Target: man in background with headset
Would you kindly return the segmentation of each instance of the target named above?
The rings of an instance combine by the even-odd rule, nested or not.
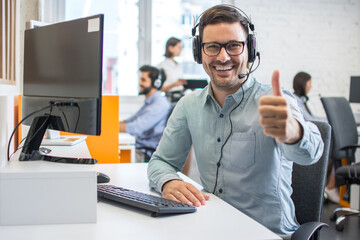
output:
[[[275,71],[272,78],[272,85],[259,83],[251,75],[253,63],[248,70],[248,63],[254,62],[257,56],[255,37],[248,30],[254,31],[254,27],[247,16],[238,8],[227,5],[217,5],[204,12],[193,30],[193,50],[195,62],[201,63],[211,80],[209,86],[200,91],[194,92],[180,99],[173,112],[157,149],[153,155],[148,167],[148,175],[151,187],[162,193],[163,197],[197,206],[204,205],[209,196],[199,191],[192,185],[181,180],[176,172],[182,169],[191,146],[193,145],[201,180],[204,190],[214,194],[267,227],[279,235],[290,235],[297,229],[298,224],[295,218],[295,208],[290,196],[292,192],[291,183],[293,162],[304,165],[312,164],[322,156],[323,146],[320,134],[316,126],[309,122],[305,122],[294,98],[289,91],[281,90],[279,84],[279,72]],[[194,36],[198,26],[200,35]]]
[[[157,146],[163,133],[167,120],[170,108],[170,104],[164,96],[162,96],[160,90],[163,84],[166,79],[166,75],[163,69],[159,69],[148,65],[144,65],[139,69],[141,73],[139,84],[140,89],[139,94],[144,94],[146,99],[143,106],[132,116],[126,120],[119,123],[119,132],[127,132],[136,137],[136,162],[147,162],[150,158],[153,152]]]

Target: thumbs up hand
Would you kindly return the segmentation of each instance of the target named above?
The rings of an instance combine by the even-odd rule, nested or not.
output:
[[[279,78],[279,71],[275,70],[273,74],[272,79],[273,96],[265,96],[261,97],[259,102],[260,104],[258,111],[260,115],[260,124],[264,129],[265,135],[272,137],[276,139],[276,141],[288,144],[293,144],[297,142],[301,139],[303,135],[303,131],[302,127],[296,119],[292,116],[291,111],[286,99],[282,96],[282,92],[280,87]]]

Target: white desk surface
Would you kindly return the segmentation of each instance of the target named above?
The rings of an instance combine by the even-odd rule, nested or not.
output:
[[[189,214],[155,217],[151,217],[149,212],[104,200],[99,202],[97,208],[97,223],[93,224],[74,224],[42,225],[0,226],[0,239],[4,239],[18,240],[16,239],[58,240],[105,239],[103,240],[136,239],[177,240],[192,239],[281,239],[281,238],[266,228],[212,194],[210,194],[210,199],[206,205],[197,208],[197,212]],[[100,171],[109,175],[111,179],[110,184],[121,186],[142,192],[156,194],[150,191],[146,175],[147,163],[131,163],[129,164],[100,164],[94,166]]]
[[[121,153],[121,150],[130,150],[131,154],[130,155],[130,162],[135,162],[136,155],[135,152],[136,150],[135,146],[136,138],[128,133],[119,132],[119,150]]]
[[[120,132],[119,135],[119,145],[135,145],[136,139],[136,138],[128,133],[126,133]]]

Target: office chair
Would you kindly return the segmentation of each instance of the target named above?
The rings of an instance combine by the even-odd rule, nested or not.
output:
[[[321,218],[322,209],[325,185],[326,183],[326,176],[330,145],[331,133],[331,126],[326,122],[314,121],[313,122],[319,129],[324,145],[324,149],[322,157],[314,164],[305,166],[294,163],[293,165],[292,180],[293,195],[291,196],[295,206],[295,212],[297,220],[301,226],[291,235],[291,240],[308,240],[310,239],[315,240],[319,239],[319,232],[321,227],[328,226],[327,224],[320,222]]]
[[[323,97],[321,100],[325,110],[329,123],[332,127],[332,135],[333,143],[331,156],[339,166],[342,159],[346,159],[348,165],[336,167],[335,176],[337,186],[347,185],[347,191],[343,196],[343,200],[348,201],[350,200],[350,184],[360,184],[360,163],[355,163],[355,150],[360,147],[358,144],[358,138],[356,122],[349,103],[344,97]],[[342,223],[348,216],[360,216],[360,212],[358,209],[344,208],[336,208],[334,211],[330,219],[334,221],[336,220],[336,229],[343,232],[344,226]]]

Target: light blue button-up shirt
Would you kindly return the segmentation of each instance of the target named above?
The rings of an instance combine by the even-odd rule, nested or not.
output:
[[[302,140],[295,144],[289,145],[277,142],[272,138],[265,135],[259,123],[260,115],[258,114],[259,98],[265,95],[272,95],[271,85],[258,83],[254,78],[250,77],[243,87],[243,92],[240,88],[235,94],[227,96],[223,108],[218,105],[209,86],[202,90],[187,95],[178,102],[169,120],[157,150],[153,155],[148,167],[148,174],[150,185],[160,192],[164,183],[172,179],[180,179],[176,172],[183,168],[191,146],[193,145],[202,184],[205,190],[212,193],[214,189],[216,180],[217,164],[221,158],[217,181],[217,185],[214,193],[219,197],[276,233],[282,235],[290,235],[298,226],[295,216],[295,209],[291,198],[292,190],[291,183],[293,162],[304,165],[315,163],[321,157],[323,150],[323,144],[320,133],[315,125],[309,122],[305,122],[293,96],[289,91],[283,90],[283,94],[287,99],[293,115],[303,127],[304,131]],[[230,134],[229,140],[225,142]]]
[[[143,147],[156,148],[160,140],[167,122],[168,114],[169,114],[170,104],[164,96],[162,96],[160,91],[156,91],[152,96],[145,100],[145,104],[132,116],[126,120],[126,132],[136,137],[136,147]]]

